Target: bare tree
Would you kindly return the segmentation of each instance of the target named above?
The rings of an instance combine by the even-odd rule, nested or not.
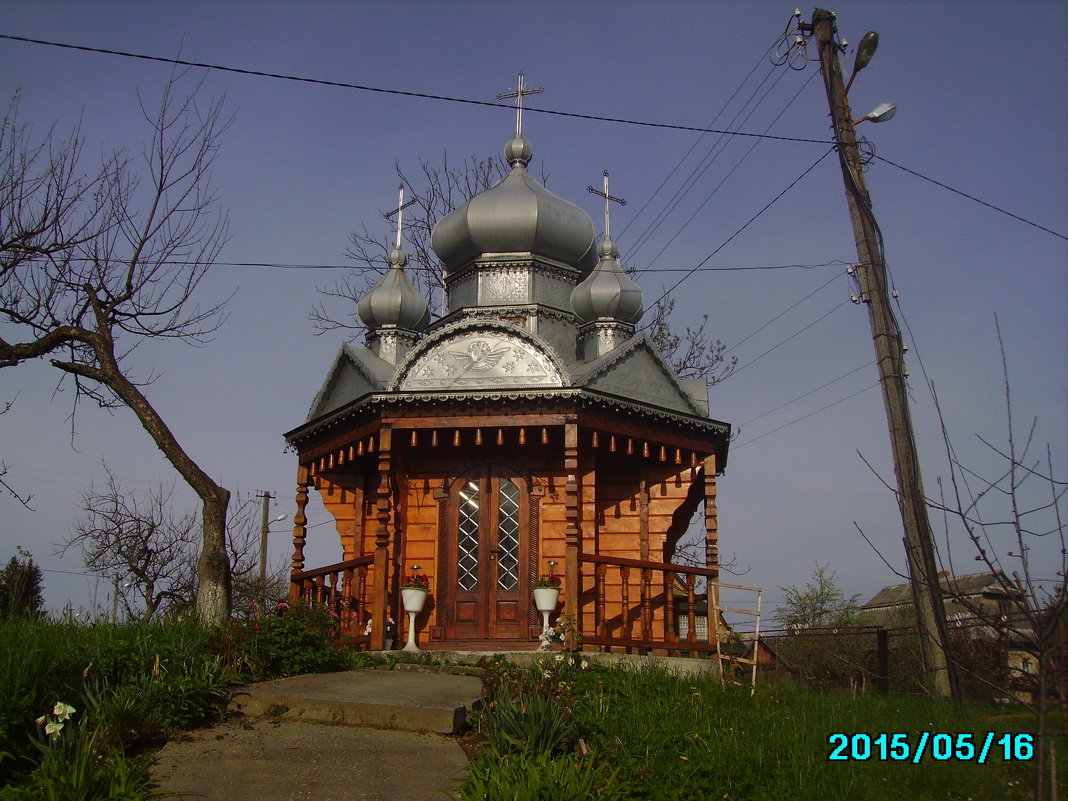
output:
[[[1037,418],[1033,418],[1022,437],[1015,420],[1008,366],[1000,327],[995,319],[1003,372],[1006,424],[1004,442],[997,444],[982,436],[978,437],[1000,465],[995,474],[987,476],[965,465],[957,455],[936,394],[935,405],[939,416],[949,468],[948,479],[939,481],[940,498],[928,500],[930,507],[943,515],[947,539],[952,529],[964,531],[973,548],[975,560],[983,564],[999,584],[1007,603],[995,608],[961,592],[952,579],[946,583],[946,593],[981,625],[975,629],[994,634],[994,645],[1028,653],[1030,664],[1006,664],[1007,683],[996,689],[1025,703],[1036,717],[1034,799],[1043,800],[1047,765],[1047,723],[1051,711],[1068,703],[1068,669],[1064,627],[1068,616],[1068,540],[1064,505],[1068,481],[1056,478],[1051,447],[1047,444],[1036,455]],[[972,671],[973,679],[989,683],[994,677],[987,671]],[[946,544],[946,560],[953,573],[952,552]]]
[[[1036,455],[1037,418],[1032,419],[1023,436],[1016,422],[1007,359],[999,323],[994,317],[1001,358],[1005,405],[1005,440],[999,445],[978,434],[977,439],[994,455],[995,473],[984,474],[966,464],[957,454],[934,384],[930,384],[949,468],[949,477],[938,479],[939,497],[925,499],[929,508],[941,515],[946,545],[938,559],[947,576],[940,584],[942,593],[971,617],[967,629],[954,645],[957,650],[984,657],[981,661],[957,660],[956,668],[973,681],[1023,704],[1036,717],[1034,800],[1044,801],[1047,766],[1047,732],[1050,713],[1068,705],[1068,642],[1064,639],[1068,620],[1068,536],[1065,504],[1068,482],[1057,477],[1049,443]],[[971,544],[972,558],[986,568],[1004,600],[999,604],[984,603],[956,580],[951,541],[962,533]],[[1007,664],[1007,651],[1028,653],[1027,663]],[[888,562],[858,525],[860,533],[888,567]],[[990,664],[990,651],[998,651],[1000,665]],[[894,492],[889,482],[879,477],[884,486]]]
[[[92,487],[81,496],[85,517],[78,522],[60,550],[61,555],[74,547],[80,548],[86,569],[112,580],[116,599],[121,602],[128,618],[139,617],[142,622],[149,622],[157,613],[185,606],[190,601],[195,583],[191,545],[196,541],[197,525],[195,516],[176,513],[172,506],[174,487],[156,487],[143,497],[124,492],[107,464],[103,464],[107,482],[103,488]]]
[[[231,568],[233,601],[235,608],[247,609],[263,607],[264,599],[285,600],[289,592],[289,572],[290,562],[286,560],[268,568],[265,583],[261,581],[259,567],[259,552],[261,544],[261,506],[259,497],[238,494],[234,500],[227,524],[227,546]]]
[[[409,271],[417,288],[430,299],[432,308],[442,295],[444,284],[440,266],[430,244],[432,230],[440,219],[495,183],[507,173],[507,165],[501,159],[467,157],[459,167],[451,165],[447,152],[443,151],[440,167],[421,159],[413,180],[396,161],[395,172],[408,197],[414,200],[414,208],[405,213],[404,235],[410,262]],[[310,317],[319,333],[340,329],[349,330],[353,339],[364,329],[355,312],[355,304],[389,266],[387,257],[396,242],[382,223],[351,234],[346,256],[368,269],[347,273],[332,285],[317,287],[324,297],[346,301],[346,311],[339,315],[320,302],[311,310]],[[708,336],[706,315],[696,328],[686,327],[682,335],[674,334],[668,320],[676,304],[670,298],[656,302],[648,315],[643,328],[682,378],[704,379],[711,385],[732,373],[738,360],[726,357],[723,343]],[[542,169],[541,181],[546,184],[546,174]]]
[[[467,157],[459,168],[449,162],[447,151],[443,151],[440,167],[421,159],[414,181],[396,161],[395,172],[408,197],[414,200],[414,207],[404,216],[404,234],[411,267],[407,268],[416,287],[432,301],[440,297],[444,286],[442,273],[430,243],[432,231],[439,219],[489,187],[506,174],[505,163],[492,157],[482,160],[474,156]],[[340,316],[327,308],[323,302],[316,304],[309,316],[319,333],[340,329],[353,331],[349,337],[354,338],[365,329],[356,315],[355,304],[389,266],[387,257],[396,242],[387,225],[380,221],[372,228],[365,224],[362,231],[351,233],[346,256],[367,269],[356,272],[348,272],[330,287],[318,287],[319,293],[328,298],[340,299],[347,302],[347,311]]]
[[[117,602],[121,603],[127,617],[147,622],[160,613],[186,610],[194,606],[197,586],[195,570],[198,523],[195,515],[180,511],[174,497],[175,487],[157,486],[140,493],[124,490],[105,463],[106,482],[102,488],[92,487],[82,495],[83,517],[58,551],[63,554],[72,548],[80,549],[87,570],[111,580]],[[234,602],[242,605],[269,597],[285,597],[288,582],[282,565],[269,575],[266,589],[260,583],[258,567],[259,532],[256,517],[259,506],[255,497],[235,497],[227,523],[226,542],[232,573]]]
[[[29,505],[33,496],[28,494],[24,494],[12,487],[5,478],[8,472],[9,465],[0,457],[0,494],[6,492],[14,498],[22,505],[33,512],[33,507]],[[13,401],[6,401],[0,407],[0,416],[8,412],[13,405]]]
[[[697,328],[686,326],[681,336],[673,333],[669,319],[675,307],[675,299],[665,298],[655,303],[648,320],[643,327],[659,350],[671,364],[681,379],[702,379],[710,386],[725,379],[735,370],[738,360],[736,356],[726,357],[726,346],[719,339],[713,339],[707,330],[708,315],[703,315]]]
[[[145,338],[165,338],[201,343],[220,325],[226,300],[199,305],[193,296],[226,238],[227,222],[209,182],[220,138],[231,120],[223,115],[221,99],[205,104],[197,101],[199,84],[186,94],[179,90],[185,74],[172,74],[155,113],[140,103],[150,133],[138,157],[122,148],[91,173],[83,173],[79,130],[63,141],[50,131],[39,140],[17,120],[15,103],[5,119],[0,154],[5,169],[0,179],[0,312],[19,341],[0,338],[0,368],[44,357],[74,383],[77,398],[91,398],[103,407],[128,406],[173,466],[201,499],[203,536],[198,566],[197,612],[207,623],[220,624],[230,616],[230,584],[225,532],[229,492],[214,481],[182,447],[144,392],[151,379],[134,380],[128,357]]]

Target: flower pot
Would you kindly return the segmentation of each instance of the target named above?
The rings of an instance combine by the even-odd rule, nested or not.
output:
[[[549,614],[556,609],[560,589],[556,587],[536,587],[533,591],[537,610],[541,613],[543,620],[543,632],[548,631],[550,627],[549,622]],[[543,641],[539,646],[538,650],[551,650],[551,644],[547,641]]]
[[[411,613],[417,613],[422,612],[429,592],[416,588],[402,588],[401,592],[404,610]]]
[[[403,650],[408,651],[419,651],[416,641],[416,617],[423,610],[428,595],[427,591],[416,588],[402,588],[402,600],[404,609],[409,619],[408,638]]]
[[[540,587],[533,590],[537,610],[541,612],[550,612],[556,609],[560,589],[553,587]]]

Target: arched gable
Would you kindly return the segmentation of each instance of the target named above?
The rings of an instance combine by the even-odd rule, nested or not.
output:
[[[515,325],[494,321],[468,321],[445,327],[420,343],[400,365],[389,387],[390,391],[425,391],[560,387],[569,383],[567,372],[561,360],[541,338]]]

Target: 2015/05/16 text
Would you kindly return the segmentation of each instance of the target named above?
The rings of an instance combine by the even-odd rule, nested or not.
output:
[[[968,733],[945,733],[924,731],[917,733],[896,732],[873,735],[865,733],[850,734],[839,732],[829,734],[828,743],[832,748],[828,756],[828,761],[907,761],[918,765],[925,757],[938,761],[973,761],[984,765],[992,755],[1000,754],[1004,761],[1027,761],[1034,757],[1033,735],[1024,733],[1007,733],[999,735],[991,731],[981,737]]]

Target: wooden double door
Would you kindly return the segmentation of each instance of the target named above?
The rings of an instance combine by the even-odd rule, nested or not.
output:
[[[529,568],[535,532],[530,531],[530,497],[523,479],[496,466],[489,465],[456,479],[450,491],[449,504],[446,585],[447,620],[444,635],[449,639],[511,639],[528,637],[531,593]]]

